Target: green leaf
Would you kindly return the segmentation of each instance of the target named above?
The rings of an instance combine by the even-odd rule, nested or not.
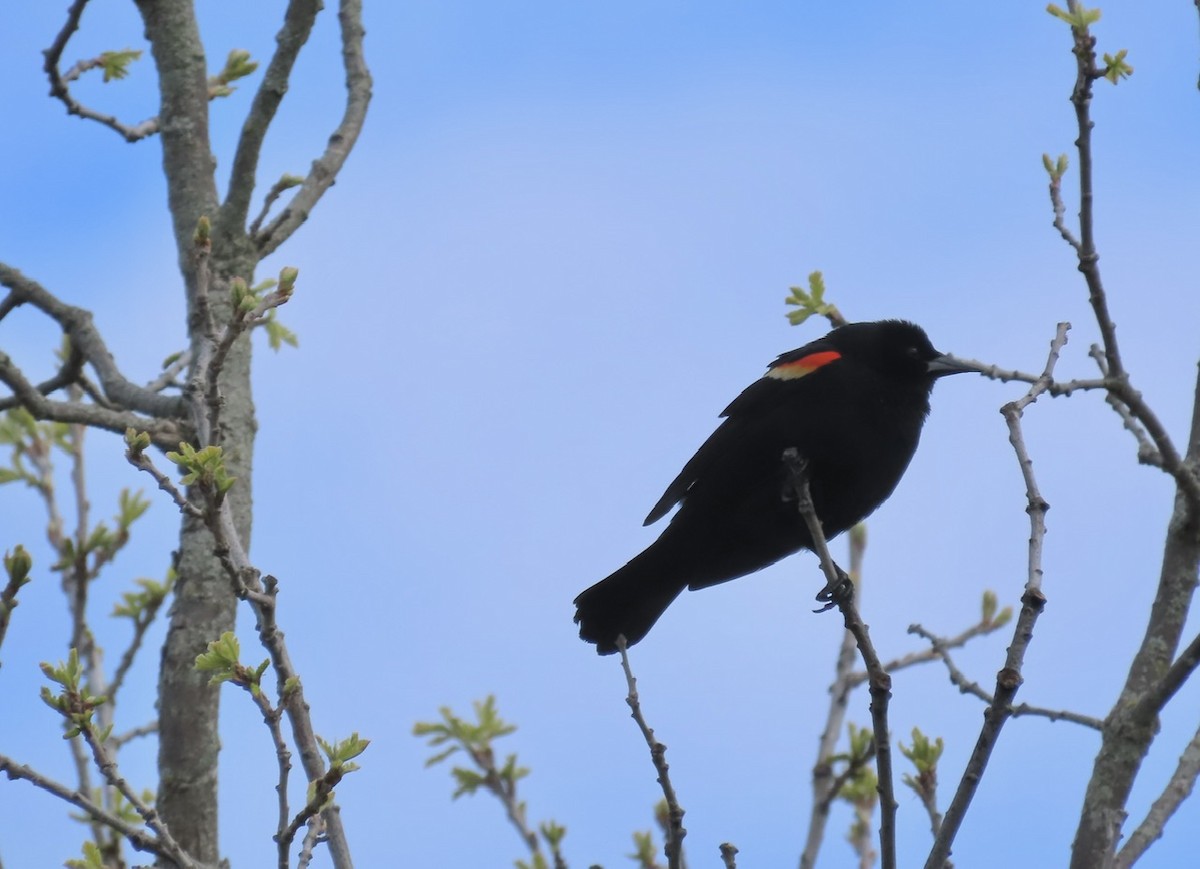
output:
[[[102,852],[94,841],[84,841],[82,848],[84,860],[68,859],[64,865],[70,869],[107,869]]]
[[[1115,56],[1104,53],[1103,58],[1105,65],[1104,77],[1114,85],[1118,83],[1120,79],[1131,76],[1134,70],[1125,60],[1127,50],[1123,49],[1118,51]]]
[[[132,63],[140,58],[143,52],[140,50],[127,49],[119,51],[110,51],[102,52],[99,57],[100,66],[103,71],[103,80],[106,84],[111,81],[123,79],[128,75],[129,67]]]
[[[210,685],[234,679],[239,668],[240,645],[235,635],[227,630],[220,638],[209,643],[206,651],[195,658],[194,668],[200,672],[209,672],[213,674],[209,681]]]
[[[794,286],[789,288],[791,293],[785,300],[785,304],[799,308],[786,314],[791,325],[800,325],[813,315],[841,317],[836,307],[824,301],[826,289],[821,271],[814,271],[808,275],[808,290]]]
[[[121,491],[119,498],[119,508],[117,522],[122,529],[126,529],[149,509],[151,503],[143,494],[141,490],[133,492],[126,488]]]
[[[298,338],[296,334],[275,319],[275,309],[272,309],[263,324],[267,334],[269,348],[277,352],[281,349],[282,345],[286,344],[294,348],[298,346]]]
[[[1100,20],[1102,12],[1098,9],[1087,9],[1082,4],[1078,5],[1076,13],[1064,10],[1052,2],[1046,8],[1047,12],[1069,24],[1074,30],[1085,30],[1090,25]]]

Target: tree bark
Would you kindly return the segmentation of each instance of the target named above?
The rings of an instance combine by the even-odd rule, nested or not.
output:
[[[1121,694],[1105,722],[1101,746],[1094,763],[1072,849],[1071,869],[1094,869],[1111,865],[1127,814],[1125,806],[1142,763],[1158,731],[1158,711],[1139,703],[1164,677],[1175,658],[1200,574],[1200,511],[1180,485],[1167,531],[1158,589],[1143,642],[1134,659]],[[1190,435],[1184,464],[1194,470],[1200,463],[1200,375],[1198,371]]]
[[[224,632],[234,628],[237,602],[228,577],[214,554],[212,537],[199,520],[184,519],[181,531],[177,581],[159,679],[159,812],[176,839],[196,860],[214,865],[219,859],[217,774],[219,691],[194,669],[195,657]],[[137,0],[158,74],[161,89],[160,126],[169,205],[188,304],[188,327],[193,359],[200,359],[199,345],[206,337],[196,301],[200,288],[193,260],[194,236],[200,217],[216,218],[218,202],[208,124],[208,72],[192,0]],[[223,426],[212,437],[224,447],[227,466],[239,482],[229,494],[237,531],[248,546],[251,531],[252,461],[256,424],[250,384],[250,341],[246,334],[233,346],[220,375]],[[251,281],[255,260],[244,234],[223,227],[213,238],[209,308],[217,325],[230,317],[229,282],[236,275]],[[194,406],[203,413],[203,396],[193,396]]]

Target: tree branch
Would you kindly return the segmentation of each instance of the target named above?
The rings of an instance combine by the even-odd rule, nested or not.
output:
[[[1117,854],[1113,865],[1114,869],[1129,869],[1157,839],[1161,837],[1166,824],[1182,804],[1191,794],[1200,770],[1200,729],[1198,729],[1181,756],[1176,769],[1162,793],[1153,803],[1144,820],[1130,836],[1126,843]]]
[[[67,85],[83,71],[79,63],[64,76],[60,71],[61,56],[70,39],[78,29],[80,20],[89,0],[75,0],[69,8],[67,19],[51,45],[43,53],[45,58],[43,68],[50,81],[50,95],[63,103],[69,114],[97,122],[112,129],[128,142],[132,143],[156,133],[160,127],[157,118],[148,119],[132,127],[125,124],[113,116],[103,114],[87,107],[73,98]]]
[[[618,635],[616,642],[628,688],[627,701],[633,717],[648,745],[667,807],[668,823],[664,824],[665,840],[665,852],[669,869],[681,869],[683,862],[682,842],[687,832],[682,823],[685,812],[680,805],[669,776],[669,767],[665,758],[666,746],[657,740],[642,714],[636,684],[628,659],[626,642],[623,635]]]
[[[976,682],[969,679],[955,664],[949,653],[953,640],[946,640],[928,631],[920,625],[915,624],[909,627],[909,631],[927,640],[931,646],[930,652],[933,657],[941,659],[946,667],[952,683],[963,693],[970,694],[989,704],[995,703],[994,695],[988,693]],[[1064,720],[1097,730],[1103,730],[1103,723],[1100,719],[1065,710],[1053,710],[1023,703],[1008,710],[1012,717],[1031,716],[1044,717],[1053,721]]]
[[[165,844],[154,836],[147,835],[145,831],[129,824],[116,815],[97,805],[81,793],[40,774],[28,766],[18,763],[0,753],[0,770],[11,780],[25,780],[37,787],[82,810],[90,817],[121,834],[136,850],[169,857],[182,869],[206,869],[202,865],[192,860],[184,853]]]
[[[807,460],[794,448],[787,448],[781,458],[789,474],[789,479],[799,512],[804,519],[827,581],[825,589],[818,595],[818,599],[833,601],[841,610],[846,628],[854,637],[869,676],[870,709],[874,733],[880,807],[880,825],[879,836],[882,869],[896,869],[895,819],[897,806],[895,798],[890,738],[887,715],[891,692],[891,677],[884,669],[869,637],[868,626],[863,622],[854,602],[853,584],[834,562],[829,552],[822,526],[812,501],[807,474]]]
[[[340,0],[338,17],[342,39],[343,64],[345,69],[347,96],[343,118],[330,137],[326,150],[312,165],[306,178],[284,210],[264,229],[253,238],[261,258],[267,256],[291,236],[307,219],[312,209],[333,183],[355,144],[363,125],[371,94],[372,81],[363,56],[363,35],[361,0]]]
[[[284,22],[276,37],[277,48],[268,65],[243,125],[233,160],[227,196],[221,208],[219,223],[231,230],[244,231],[252,194],[254,190],[263,141],[287,90],[294,63],[310,35],[317,15],[324,4],[319,0],[290,0],[284,15]]]
[[[96,372],[106,398],[118,407],[162,419],[178,418],[185,415],[183,398],[176,396],[165,396],[136,385],[121,374],[103,339],[94,325],[91,313],[87,310],[64,303],[39,284],[8,265],[0,262],[0,283],[10,289],[15,305],[29,303],[55,320],[70,339],[73,353],[79,353]],[[72,419],[62,421],[83,422],[87,420]],[[40,393],[40,387],[33,390]]]
[[[856,648],[854,634],[844,629],[835,667],[835,678],[829,689],[831,700],[824,727],[819,742],[817,757],[812,773],[812,788],[813,800],[805,843],[800,859],[800,869],[813,869],[822,843],[831,806],[851,770],[847,769],[841,776],[834,777],[831,762],[841,732],[853,687],[866,679],[865,671],[861,680],[854,683],[852,670]],[[856,588],[861,588],[861,567],[866,537],[865,526],[859,525],[850,530],[850,577]]]
[[[144,417],[128,411],[117,411],[98,406],[69,401],[53,401],[47,398],[32,384],[27,380],[8,355],[0,351],[0,380],[12,389],[15,397],[36,419],[82,424],[121,433],[131,428],[147,432],[155,443],[163,447],[177,446],[181,438],[181,429],[178,421]]]
[[[1046,531],[1045,518],[1049,505],[1040,493],[1024,440],[1020,422],[1024,410],[1044,392],[1051,381],[1062,348],[1067,342],[1068,323],[1059,323],[1042,376],[1021,399],[1005,404],[1001,410],[1009,427],[1010,437],[1025,483],[1031,529],[1028,551],[1028,574],[1022,604],[1004,666],[998,673],[995,691],[984,714],[984,724],[925,864],[926,869],[943,869],[951,853],[953,842],[973,798],[1004,724],[1012,713],[1012,702],[1022,682],[1021,670],[1026,650],[1033,637],[1033,628],[1045,605],[1046,599],[1042,592],[1042,550]]]

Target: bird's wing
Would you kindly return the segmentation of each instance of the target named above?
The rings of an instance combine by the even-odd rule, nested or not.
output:
[[[661,518],[683,499],[698,478],[702,476],[714,458],[737,446],[744,434],[745,420],[762,419],[771,415],[778,405],[785,384],[806,376],[838,360],[841,356],[826,339],[820,339],[795,350],[782,354],[768,366],[768,372],[741,392],[720,415],[725,419],[687,463],[646,517],[644,524],[649,525]]]

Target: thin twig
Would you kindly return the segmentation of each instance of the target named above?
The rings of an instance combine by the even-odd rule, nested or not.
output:
[[[146,391],[158,393],[170,386],[180,386],[176,379],[191,364],[191,350],[186,350],[177,354],[173,361],[166,365],[158,376],[143,387]]]
[[[136,468],[149,474],[156,482],[159,488],[168,494],[182,513],[195,518],[204,519],[205,513],[201,508],[189,501],[176,485],[162,472],[158,469],[144,452],[134,449],[131,445],[126,452],[126,457]]]
[[[974,638],[990,635],[1004,625],[1000,622],[993,619],[981,621],[952,637],[946,638],[938,638],[941,649],[952,649],[961,647]],[[938,659],[942,656],[933,647],[911,652],[893,659],[884,664],[884,669],[889,673],[894,673],[900,670]],[[868,674],[864,671],[856,671],[847,677],[852,688],[868,680]],[[910,633],[915,631],[910,627]]]
[[[308,869],[313,860],[315,847],[320,840],[324,829],[324,823],[320,815],[316,815],[310,821],[302,844],[297,863],[298,869]]]
[[[628,692],[626,701],[631,710],[631,716],[637,724],[650,750],[651,758],[657,773],[667,806],[669,825],[664,828],[666,833],[665,852],[669,869],[682,869],[682,842],[687,833],[682,823],[685,812],[680,805],[669,776],[669,767],[665,758],[666,746],[657,740],[642,713],[635,679],[630,666],[625,638],[619,634],[616,643],[626,680]]]
[[[1110,388],[1105,395],[1105,400],[1121,419],[1124,427],[1134,436],[1138,447],[1138,458],[1140,463],[1162,467],[1162,455],[1151,441],[1143,425],[1132,413],[1128,407]],[[1108,380],[1108,366],[1103,350],[1098,344],[1093,344],[1089,349],[1089,355],[1095,362],[1104,378]]]
[[[1020,382],[1032,384],[1042,380],[1042,375],[1002,368],[996,365],[962,357],[949,356],[955,363],[971,370],[975,371],[988,378],[1002,382]],[[1110,388],[1113,384],[1105,377],[1095,379],[1075,379],[1064,382],[1050,381],[1046,386],[1046,393],[1054,397],[1067,397],[1077,391],[1102,390]]]
[[[133,620],[134,629],[133,634],[128,645],[122,654],[106,694],[110,701],[115,700],[133,663],[137,653],[141,647],[148,629],[152,624],[166,596],[150,601],[141,609],[137,613]]]
[[[24,780],[39,788],[80,809],[96,821],[118,832],[138,851],[159,854],[167,853],[155,838],[93,802],[80,791],[57,782],[37,772],[27,765],[21,764],[0,753],[0,771],[11,780]],[[187,867],[202,868],[181,852],[178,858],[171,854],[181,868]]]
[[[948,651],[951,647],[948,641],[928,631],[920,625],[916,624],[909,627],[909,632],[922,637],[931,644],[930,653],[934,658],[940,658],[945,665],[952,683],[963,693],[970,694],[989,704],[994,703],[994,697],[976,682],[969,679],[954,662]],[[1067,710],[1056,710],[1022,703],[1007,710],[1014,718],[1024,716],[1044,717],[1053,722],[1061,720],[1081,725],[1098,731],[1103,729],[1103,721],[1093,716],[1089,716]]]
[[[123,733],[110,736],[109,742],[116,750],[133,740],[158,733],[158,721],[153,721],[132,729]]]
[[[157,132],[159,123],[157,118],[152,118],[131,127],[119,121],[116,117],[100,113],[80,103],[73,98],[67,84],[77,78],[86,69],[102,65],[100,60],[76,63],[65,76],[59,69],[62,54],[69,40],[78,29],[81,16],[89,0],[76,0],[69,8],[67,20],[56,36],[50,47],[43,52],[45,58],[43,68],[50,81],[50,95],[63,103],[69,114],[95,121],[114,130],[128,142],[135,142]]]
[[[880,807],[880,824],[879,837],[882,869],[896,869],[895,819],[897,806],[895,798],[890,740],[887,717],[892,680],[884,669],[869,637],[868,629],[855,606],[852,583],[847,590],[844,584],[849,581],[832,560],[820,521],[812,501],[807,474],[807,460],[794,448],[787,448],[781,458],[789,473],[798,509],[808,528],[814,551],[819,557],[827,582],[826,589],[843,614],[845,626],[854,636],[869,676],[870,708],[874,733]]]
[[[984,724],[926,862],[925,869],[943,869],[950,855],[955,838],[975,793],[1005,722],[1012,715],[1012,702],[1022,681],[1021,671],[1026,650],[1033,637],[1033,628],[1047,601],[1042,591],[1042,551],[1046,531],[1045,518],[1049,505],[1040,493],[1025,443],[1020,421],[1024,410],[1044,392],[1053,375],[1062,348],[1066,343],[1070,323],[1059,323],[1051,344],[1043,374],[1021,399],[1005,404],[1001,409],[1009,428],[1010,437],[1025,483],[1031,530],[1029,542],[1027,579],[1020,613],[1015,624],[1013,640],[1008,649],[1004,667],[998,673],[995,691],[984,715]]]
[[[812,786],[813,800],[805,842],[800,861],[800,869],[810,869],[814,866],[822,844],[831,806],[851,772],[850,767],[839,776],[834,777],[831,762],[843,725],[852,688],[866,679],[865,671],[862,680],[854,683],[852,671],[856,647],[853,634],[844,629],[835,667],[835,678],[829,689],[831,701],[818,747],[817,759],[812,772]],[[850,577],[856,589],[861,589],[861,569],[866,537],[865,526],[859,525],[850,531]]]
[[[62,302],[38,283],[6,264],[0,262],[0,284],[10,288],[12,296],[22,303],[32,305],[56,321],[70,338],[73,351],[78,351],[97,374],[104,394],[115,406],[165,420],[183,416],[185,405],[179,396],[167,396],[144,389],[125,378],[118,368],[102,337],[95,327],[91,312]],[[60,421],[92,423],[86,419],[71,418]],[[27,391],[37,394],[37,389],[30,384]],[[45,402],[45,397],[38,394],[37,399]],[[21,392],[11,382],[14,392]]]
[[[80,729],[80,733],[91,750],[95,765],[107,783],[121,794],[155,836],[156,852],[164,855],[175,861],[181,869],[197,865],[172,835],[156,809],[142,800],[118,770],[116,761],[99,738],[93,724],[89,723]]]
[[[67,357],[56,374],[34,387],[41,395],[47,396],[65,386],[82,380],[83,356],[73,345]],[[20,406],[23,401],[16,395],[0,400],[0,411]],[[88,388],[84,389],[95,401],[94,387]],[[96,401],[103,406],[113,407],[103,401]]]

